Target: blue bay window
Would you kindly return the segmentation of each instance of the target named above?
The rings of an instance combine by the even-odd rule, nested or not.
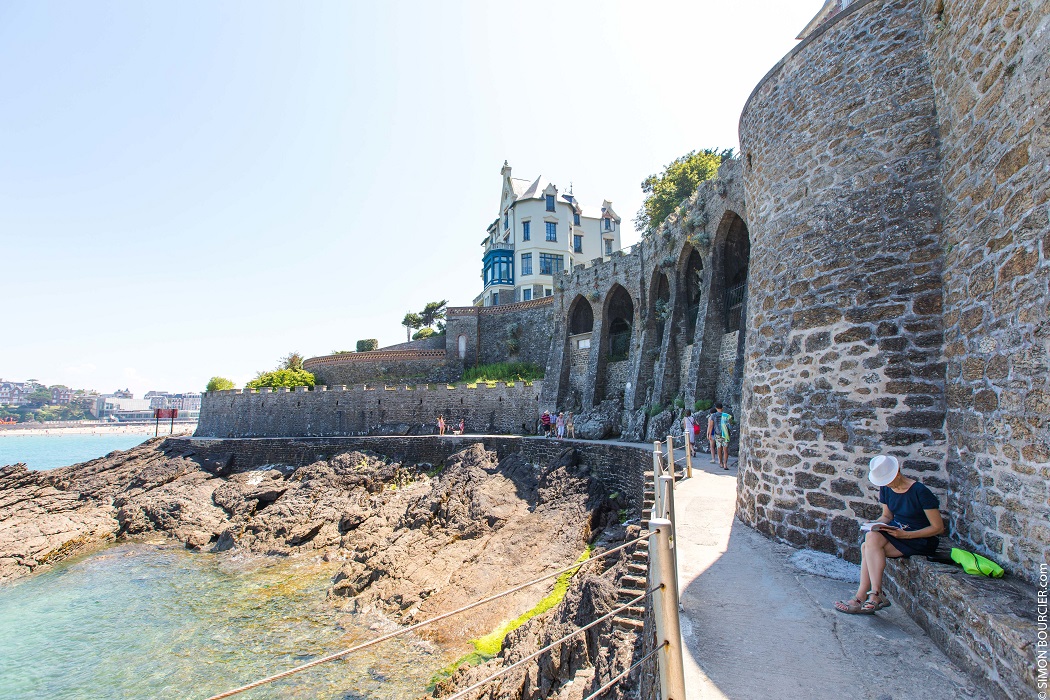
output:
[[[557,222],[545,222],[546,236],[546,241],[557,242]]]
[[[530,221],[523,221],[522,224],[522,241],[530,241],[530,237],[531,233],[530,228]]]
[[[485,285],[514,285],[514,264],[512,251],[495,250],[487,253],[483,260]]]

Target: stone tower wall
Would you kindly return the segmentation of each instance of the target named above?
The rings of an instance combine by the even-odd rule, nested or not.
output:
[[[942,359],[942,262],[937,125],[929,70],[923,50],[923,29],[915,1],[870,1],[855,4],[788,54],[755,89],[741,116],[740,131],[752,249],[749,288],[743,395],[745,431],[742,437],[738,513],[745,521],[764,532],[794,544],[859,558],[858,521],[880,515],[875,489],[866,482],[867,460],[883,451],[898,456],[906,473],[921,479],[943,498],[946,494],[944,365]]]
[[[1050,226],[1047,219],[1050,184],[1050,3],[1029,0],[991,1],[963,0],[939,3],[928,0],[921,3],[939,120],[944,190],[944,248],[946,252],[944,308],[950,487],[949,511],[956,536],[1034,582],[1040,562],[1050,562],[1050,526],[1047,522],[1050,469],[1050,294]]]

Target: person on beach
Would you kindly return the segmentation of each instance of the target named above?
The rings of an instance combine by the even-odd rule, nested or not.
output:
[[[563,412],[559,412],[555,422],[556,430],[556,434],[558,439],[563,439],[565,435],[565,418]]]
[[[883,574],[887,558],[895,558],[934,554],[938,545],[938,536],[944,532],[943,520],[939,510],[939,499],[923,484],[900,473],[899,462],[894,456],[880,455],[870,459],[868,477],[870,482],[879,488],[879,501],[882,505],[882,516],[874,522],[861,527],[867,529],[861,549],[861,575],[857,592],[852,599],[835,603],[835,609],[848,614],[871,614],[892,604],[882,594]]]
[[[571,411],[567,414],[565,426],[567,436],[571,439],[575,439],[574,428],[574,423],[573,414]]]
[[[442,436],[445,435],[446,425],[444,420],[443,415],[439,415],[437,421],[438,435]]]
[[[686,451],[687,449],[691,457],[695,457],[695,433],[694,426],[695,422],[692,415],[692,411],[687,409],[682,420],[683,435]]]
[[[715,435],[716,426],[718,422],[718,418],[720,413],[718,406],[712,408],[707,421],[707,437],[709,444],[712,464],[716,464],[719,460],[718,455],[718,450]]]
[[[715,442],[718,450],[718,458],[722,469],[728,471],[728,451],[730,439],[730,427],[733,420],[732,414],[725,410],[722,402],[718,402],[714,405],[718,410],[718,426],[716,430]]]

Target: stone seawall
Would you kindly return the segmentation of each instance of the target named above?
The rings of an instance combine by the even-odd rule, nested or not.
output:
[[[328,387],[319,386],[313,390],[257,390],[209,392],[203,396],[200,420],[195,435],[201,437],[315,437],[363,434],[399,425],[415,434],[436,433],[435,423],[439,415],[444,415],[450,429],[464,418],[467,431],[510,434],[533,434],[536,430],[539,417],[539,398],[543,382],[528,385],[520,382],[512,385],[505,384],[449,387],[444,384],[418,387],[375,387],[363,385]]]
[[[169,438],[167,442],[196,457],[215,462],[227,469],[238,471],[270,464],[285,464],[298,467],[350,450],[368,451],[397,460],[418,463],[440,464],[451,455],[479,442],[501,455],[520,453],[530,462],[547,464],[569,446],[579,451],[580,459],[609,490],[623,495],[630,505],[630,513],[640,512],[644,487],[644,471],[652,469],[652,448],[645,446],[631,446],[581,441],[561,441],[513,436],[469,436],[379,436],[304,438],[221,439],[207,438]]]
[[[756,88],[742,114],[740,128],[751,238],[743,399],[743,431],[738,509],[741,518],[761,531],[795,544],[859,559],[859,523],[880,513],[865,478],[868,459],[883,451],[900,457],[905,473],[921,479],[943,497],[948,486],[945,462],[941,230],[936,111],[918,4],[910,0],[870,0],[850,7],[789,54]]]

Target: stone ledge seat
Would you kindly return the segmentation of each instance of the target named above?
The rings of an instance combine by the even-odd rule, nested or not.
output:
[[[1028,698],[1035,696],[1036,670],[1033,649],[1036,625],[1036,587],[1007,574],[1001,580],[967,574],[957,565],[942,562],[950,560],[951,547],[971,548],[942,537],[936,556],[929,558],[922,556],[888,560],[884,583],[885,591],[892,602],[900,605],[930,636],[942,651],[961,667],[972,671],[993,698]]]

